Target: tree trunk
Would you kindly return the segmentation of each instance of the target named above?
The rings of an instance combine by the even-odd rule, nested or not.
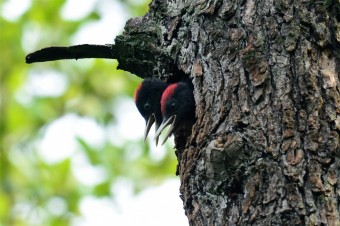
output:
[[[197,120],[190,133],[175,134],[176,150],[179,162],[178,171],[181,181],[181,196],[190,225],[340,225],[339,139],[340,123],[340,5],[339,1],[302,1],[272,0],[254,1],[199,0],[195,1],[175,0],[153,0],[148,15],[128,21],[124,34],[116,39],[116,43],[134,56],[119,56],[120,67],[146,77],[155,77],[174,82],[188,76],[193,79]]]

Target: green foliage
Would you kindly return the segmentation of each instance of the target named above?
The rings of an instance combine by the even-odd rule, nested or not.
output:
[[[116,70],[118,62],[107,60],[90,60],[53,62],[28,65],[24,63],[24,58],[27,53],[50,45],[70,45],[72,38],[85,23],[98,20],[101,16],[95,9],[85,17],[75,21],[67,21],[62,18],[60,11],[66,1],[62,0],[53,1],[37,0],[31,2],[30,8],[18,18],[13,21],[8,20],[1,15],[0,20],[0,42],[1,46],[0,87],[0,174],[1,178],[0,203],[0,225],[70,225],[73,218],[79,215],[79,204],[82,198],[87,195],[99,197],[115,196],[111,188],[119,178],[125,178],[132,181],[136,192],[150,185],[160,183],[164,178],[175,175],[176,160],[173,151],[169,151],[160,159],[152,159],[149,143],[144,144],[142,140],[127,140],[121,137],[119,142],[112,142],[108,132],[117,122],[117,116],[113,113],[122,97],[132,97],[135,88],[140,81],[137,77],[126,72]],[[58,161],[48,162],[39,151],[39,146],[49,127],[57,120],[69,114],[94,121],[103,129],[106,136],[101,145],[95,145],[80,136],[74,141],[76,145],[71,155]],[[35,95],[26,90],[32,76],[43,76],[50,72],[57,73],[65,80],[66,88],[58,95]],[[95,183],[85,184],[76,176],[77,166],[75,162],[79,155],[87,165],[101,172],[102,176]],[[148,2],[138,5],[131,1],[121,1],[130,11],[133,16],[143,15],[147,9]],[[59,151],[59,143],[50,150]],[[61,140],[60,148],[64,147]],[[40,91],[35,89],[33,93]]]

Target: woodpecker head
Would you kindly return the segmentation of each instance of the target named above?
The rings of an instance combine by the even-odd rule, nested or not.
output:
[[[156,132],[159,127],[162,121],[162,116],[160,102],[163,91],[166,89],[167,85],[166,83],[159,80],[145,79],[137,88],[135,92],[134,98],[136,106],[140,113],[146,121],[146,126],[144,134],[144,141],[146,140],[147,136],[152,125],[155,123]],[[157,145],[158,140],[157,138],[156,143]]]
[[[182,125],[188,122],[193,122],[195,118],[195,102],[193,94],[193,88],[191,84],[185,82],[181,82],[169,85],[165,90],[162,95],[161,102],[161,110],[163,119],[161,124],[156,133],[156,140],[167,125],[171,125],[167,134],[162,144],[164,144],[172,132],[176,131]]]

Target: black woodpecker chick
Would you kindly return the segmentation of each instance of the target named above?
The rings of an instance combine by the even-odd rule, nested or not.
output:
[[[144,134],[144,141],[145,141],[152,125],[155,123],[155,127],[156,131],[157,131],[162,122],[162,118],[161,107],[160,102],[162,94],[168,85],[164,82],[159,80],[151,79],[145,79],[137,88],[135,92],[134,98],[136,106],[140,113],[146,121],[146,126]],[[158,141],[158,137],[156,140],[156,146]]]
[[[155,139],[157,140],[162,131],[169,125],[171,125],[167,134],[162,144],[163,145],[171,134],[171,133],[176,131],[178,129],[183,125],[189,123],[193,123],[195,119],[195,102],[193,94],[193,87],[191,83],[185,82],[178,82],[180,83],[175,83],[168,86],[162,95],[161,102],[161,110],[163,119],[162,123],[156,132]]]

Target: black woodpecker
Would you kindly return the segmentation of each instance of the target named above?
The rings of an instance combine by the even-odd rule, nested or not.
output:
[[[194,122],[195,118],[195,102],[193,94],[193,85],[188,82],[180,82],[169,85],[162,94],[161,101],[162,123],[156,132],[155,138],[158,142],[158,137],[167,125],[171,125],[168,131],[162,144],[163,145],[171,134],[181,127],[182,125]]]
[[[157,131],[162,121],[161,105],[160,103],[163,92],[167,87],[169,85],[162,81],[153,79],[145,79],[137,88],[135,92],[134,98],[136,106],[140,113],[146,121],[146,126],[144,134],[144,141],[145,141],[152,125],[155,123],[155,127],[156,131]],[[158,142],[158,138],[156,138],[156,146]]]

